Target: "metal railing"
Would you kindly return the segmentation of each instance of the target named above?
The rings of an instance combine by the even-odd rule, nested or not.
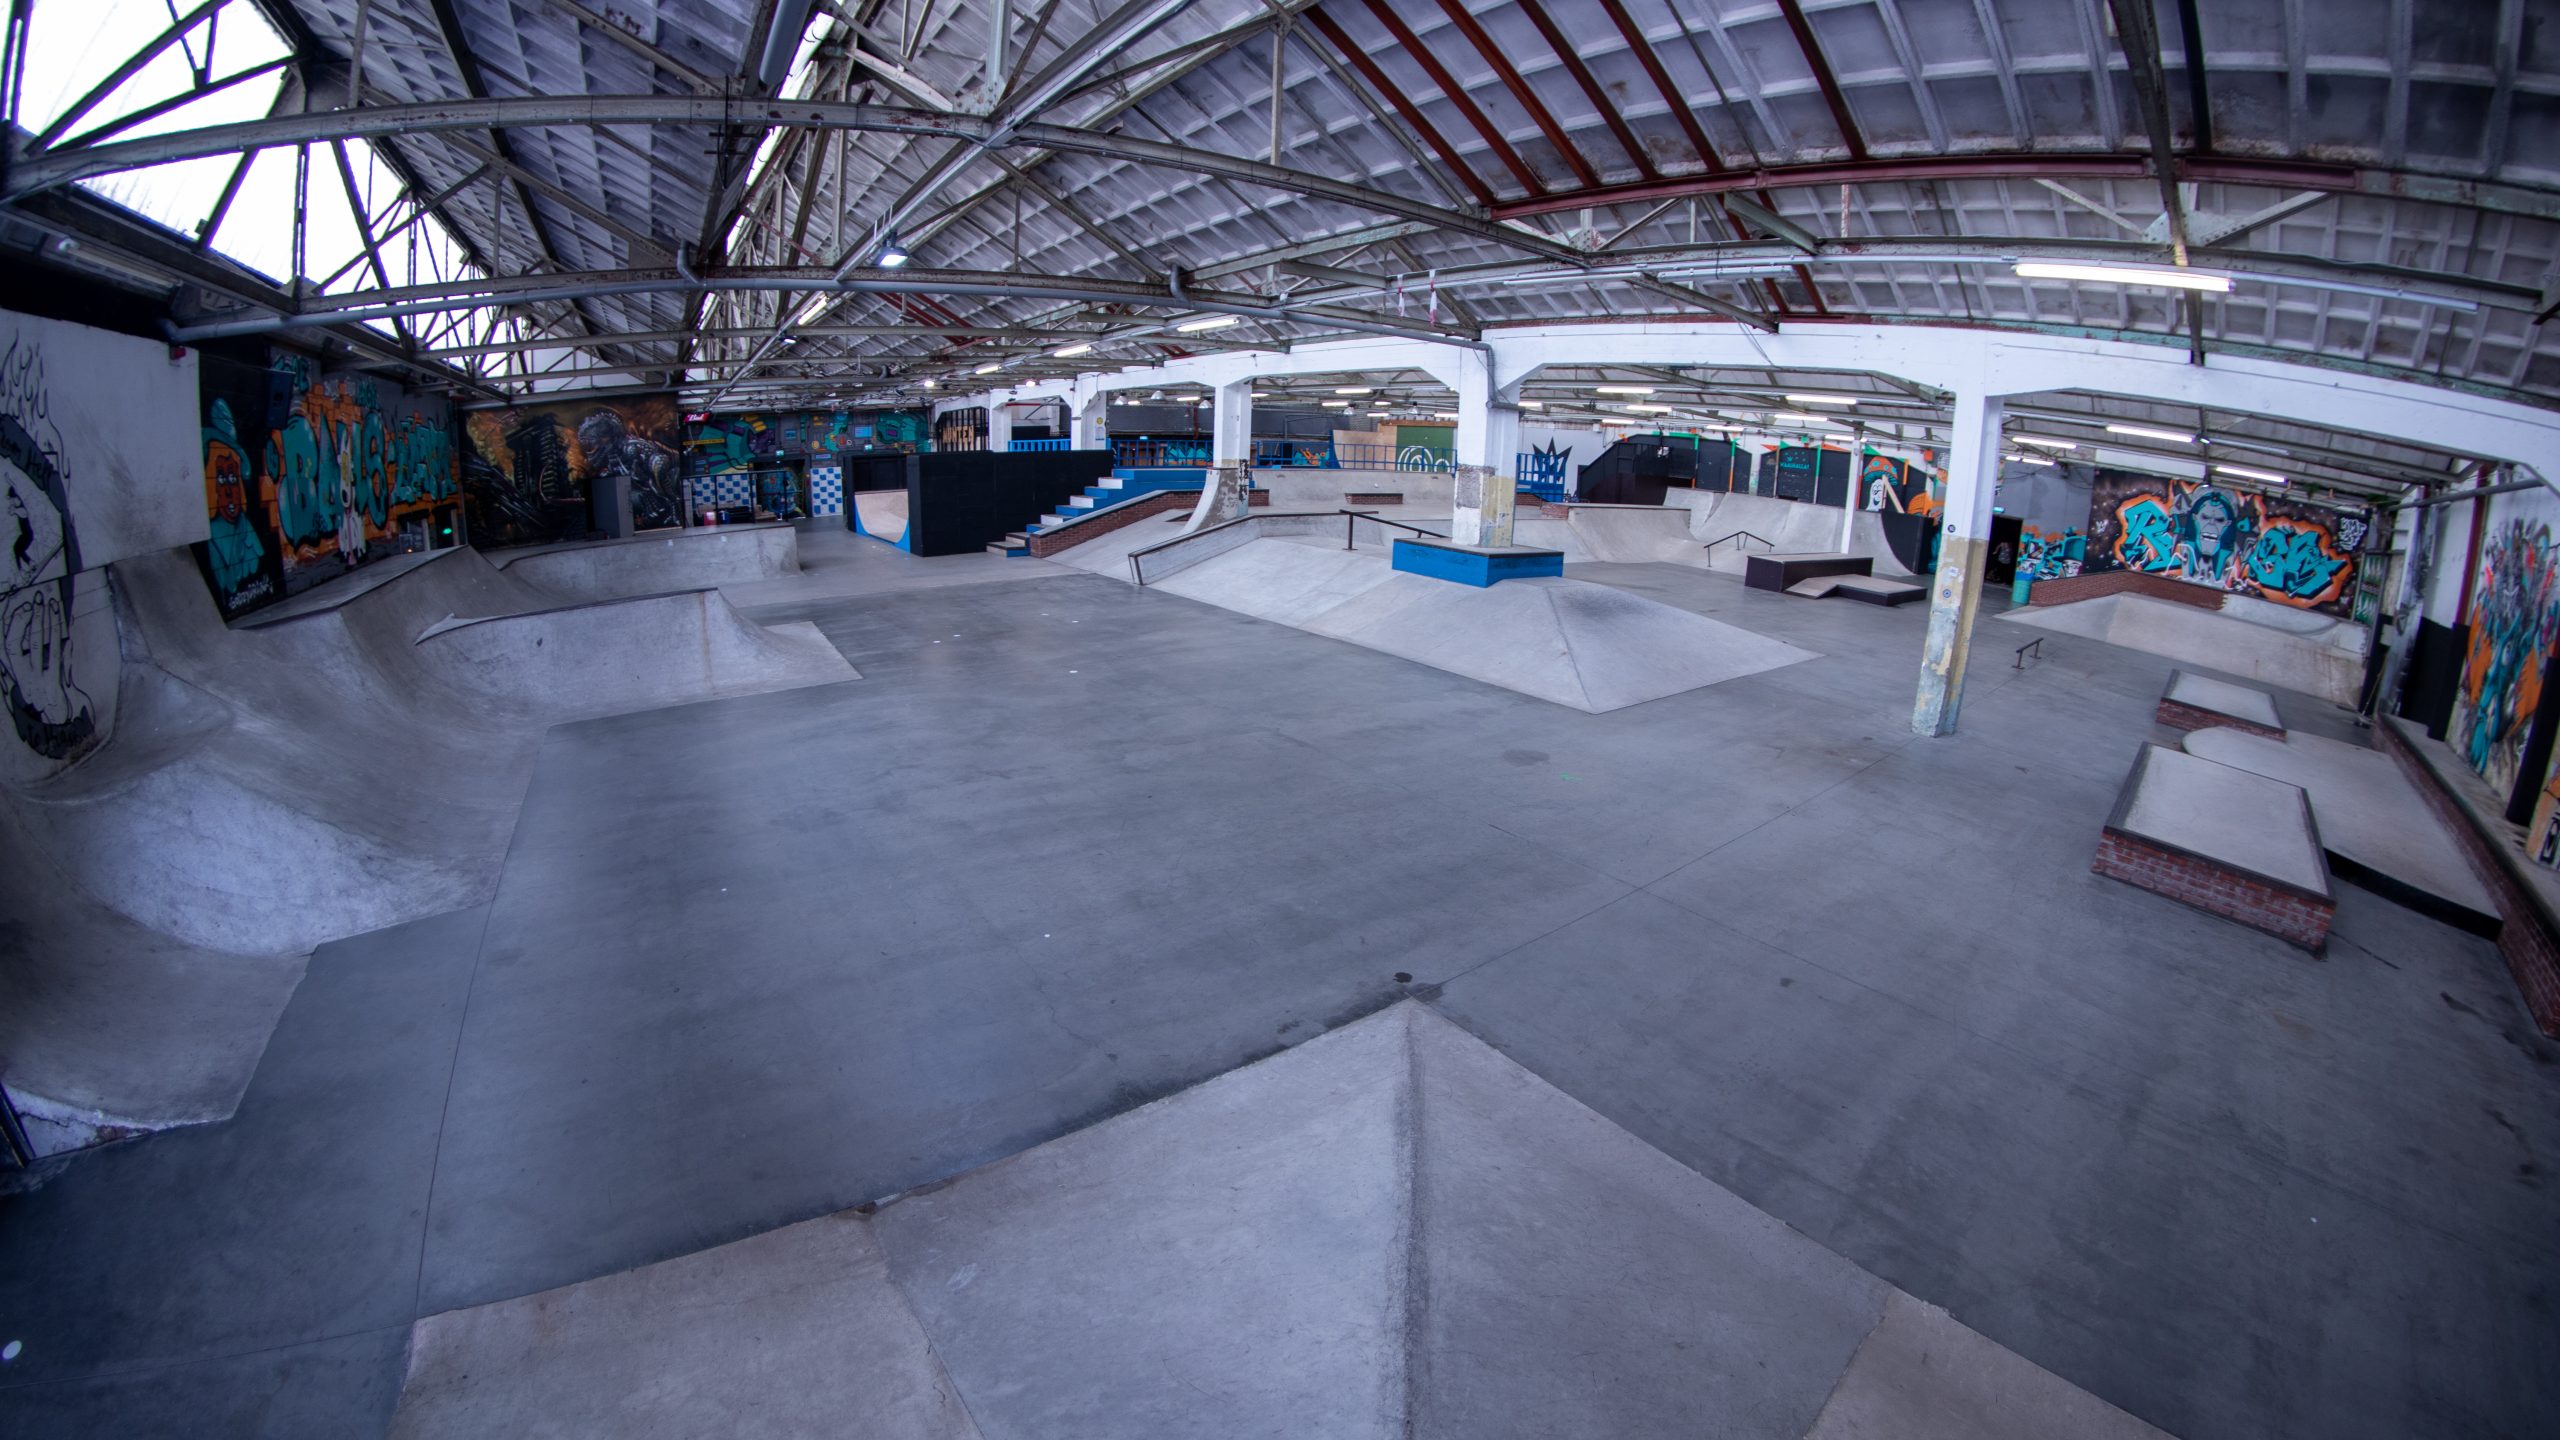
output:
[[[1338,468],[1425,471],[1453,470],[1455,466],[1454,448],[1415,445],[1337,444],[1332,447]]]
[[[1068,438],[1027,438],[1010,440],[1009,450],[1013,453],[1066,451],[1072,446]]]
[[[2038,637],[2017,648],[2013,669],[2023,670],[2031,653],[2036,660],[2041,661],[2040,646],[2044,637]]]
[[[1209,467],[1212,462],[1212,447],[1207,440],[1163,440],[1139,439],[1112,441],[1111,446],[1114,467],[1149,468]]]
[[[1307,440],[1264,438],[1252,441],[1250,464],[1258,468],[1339,468],[1331,440]]]
[[[1705,544],[1702,553],[1712,553],[1715,547],[1729,541],[1745,539],[1756,540],[1769,550],[1774,550],[1774,542],[1747,530],[1738,529]],[[1738,546],[1738,551],[1748,553]]]
[[[1363,522],[1410,532],[1429,539],[1446,540],[1448,536],[1414,524],[1384,519],[1372,512],[1342,509],[1334,511],[1274,511],[1244,515],[1131,551],[1127,557],[1133,583],[1142,588],[1148,583],[1144,571],[1143,558],[1193,544],[1249,524],[1259,529],[1279,521],[1317,521],[1336,513],[1346,518],[1346,549],[1356,549],[1356,527]],[[1292,533],[1307,533],[1303,528]]]

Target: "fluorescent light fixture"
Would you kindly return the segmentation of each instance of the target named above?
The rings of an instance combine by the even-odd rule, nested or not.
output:
[[[1772,414],[1771,421],[1777,424],[1831,425],[1840,423],[1828,417],[1809,414],[1780,412]]]
[[[808,301],[793,319],[794,326],[807,326],[822,316],[837,297],[829,294],[820,294]]]
[[[1365,395],[1373,393],[1374,387],[1353,386],[1351,387],[1337,387],[1331,392],[1337,395]]]
[[[2218,464],[2213,467],[2217,472],[2277,484],[2289,484],[2288,477],[2276,473],[2239,466]]]
[[[922,387],[926,390],[932,390],[936,388],[938,383],[935,379],[927,378],[922,383]]]
[[[994,372],[1001,368],[1001,362],[990,362],[975,367],[972,373],[980,375],[989,374]]]
[[[1207,317],[1175,326],[1178,333],[1197,333],[1226,328],[1239,323],[1240,317],[1231,315]]]
[[[2196,437],[2189,433],[2132,425],[2109,424],[2104,427],[2110,433],[2141,438],[2155,439],[2173,443],[2186,444],[2194,443]]]
[[[1266,399],[1271,398],[1271,392],[1265,392],[1257,391],[1251,393],[1251,397],[1255,399]]]
[[[1673,413],[1674,407],[1668,405],[1634,403],[1624,406],[1628,411],[1667,414]]]
[[[1456,413],[1435,413],[1434,418],[1442,421],[1455,422],[1460,418]]]
[[[1524,399],[1517,402],[1520,408],[1534,410],[1545,409],[1545,402]]]
[[[885,239],[878,257],[878,264],[885,268],[895,268],[903,265],[909,261],[910,255],[892,233]]]
[[[2230,276],[2182,269],[2043,262],[2018,262],[2013,271],[2022,278],[2073,280],[2131,286],[2147,286],[2221,293],[2228,293],[2233,284]]]
[[[1654,393],[1654,387],[1646,386],[1604,385],[1595,385],[1594,389],[1597,393],[1623,395],[1650,395]]]
[[[2079,445],[2075,442],[2065,441],[2057,438],[2026,435],[2019,435],[2011,438],[2018,444],[2061,450],[2076,450]]]
[[[1321,403],[1326,407],[1347,409],[1351,407],[1351,402],[1339,400],[1329,400]]]
[[[1855,398],[1843,396],[1789,393],[1784,398],[1790,403],[1801,405],[1828,406],[1853,406],[1860,402]]]
[[[1057,349],[1052,353],[1055,358],[1071,358],[1091,353],[1095,347],[1090,343],[1079,343]]]
[[[2057,463],[2050,458],[2020,454],[2014,454],[2004,457],[2009,462],[2029,465],[2049,467]]]

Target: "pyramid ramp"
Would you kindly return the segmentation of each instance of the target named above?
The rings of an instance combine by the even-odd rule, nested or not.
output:
[[[418,1322],[394,1436],[411,1440],[507,1433],[933,1436],[1013,1440],[1145,1440],[1149,1437],[1694,1437],[1845,1440],[1865,1436],[2160,1440],[2160,1434],[1868,1274],[1613,1125],[1419,1004],[1407,1002],[1291,1051],[929,1189],[654,1267]]]

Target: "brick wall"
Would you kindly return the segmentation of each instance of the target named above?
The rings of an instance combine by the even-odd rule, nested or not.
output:
[[[2334,903],[2150,843],[2110,827],[2104,830],[2092,870],[2262,931],[2316,953],[2323,949],[2334,913]]]
[[[1400,505],[1404,500],[1403,492],[1369,491],[1351,491],[1344,494],[1345,505]]]
[[[1060,529],[1028,535],[1029,553],[1036,558],[1047,558],[1075,545],[1122,528],[1137,521],[1172,511],[1197,508],[1201,492],[1194,490],[1164,490],[1152,492],[1105,515],[1074,522]]]
[[[2213,727],[2228,727],[2278,740],[2286,738],[2283,731],[2220,713],[2194,707],[2164,697],[2158,705],[2154,718],[2160,723],[2182,731],[2189,731]]]
[[[2545,1035],[2560,1039],[2560,946],[2551,917],[2490,846],[2505,843],[2486,834],[2387,720],[2376,727],[2384,750],[2391,753],[2459,846],[2492,897],[2503,922],[2497,942],[2535,1024]],[[2519,853],[2514,863],[2526,863]]]
[[[2225,592],[2214,588],[2135,571],[2108,571],[2034,581],[2031,591],[2031,603],[2039,605],[2061,604],[2111,594],[2128,592],[2207,609],[2220,609]]]

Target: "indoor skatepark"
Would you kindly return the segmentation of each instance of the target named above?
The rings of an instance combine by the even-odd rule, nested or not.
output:
[[[82,15],[41,2],[10,37],[0,265],[0,709],[0,1434],[1097,1436],[2490,1437],[2541,1433],[2560,1398],[2551,1156],[2560,1152],[2560,713],[2541,686],[2560,631],[2560,403],[2543,372],[2551,218],[2538,131],[2499,120],[2546,83],[2523,15],[2104,6],[1378,4],[561,8],[263,0]]]

